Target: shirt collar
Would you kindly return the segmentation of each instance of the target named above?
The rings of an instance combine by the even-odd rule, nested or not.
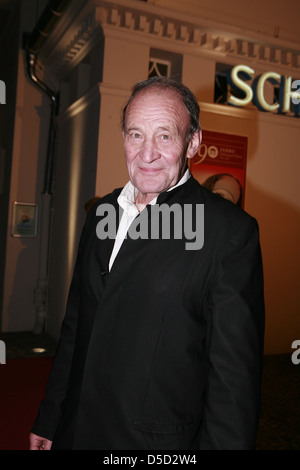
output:
[[[118,198],[118,202],[121,207],[124,211],[130,215],[135,215],[139,212],[135,204],[135,200],[138,190],[133,185],[130,180],[124,187],[121,192]],[[183,184],[189,179],[191,175],[188,168],[182,177],[177,184],[167,190],[170,191]],[[156,197],[148,204],[152,205],[156,203],[157,197]]]

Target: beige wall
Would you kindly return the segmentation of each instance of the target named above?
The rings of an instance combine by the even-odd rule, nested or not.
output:
[[[9,214],[7,224],[7,239],[6,244],[4,289],[2,303],[3,310],[2,315],[2,331],[20,331],[33,329],[35,318],[34,293],[38,276],[39,234],[32,238],[16,238],[11,236],[12,222],[12,211],[14,201],[28,203],[35,203],[40,205],[40,195],[43,189],[43,177],[45,154],[46,156],[49,113],[49,106],[43,104],[43,98],[40,92],[33,87],[24,76],[24,68],[23,55],[20,50],[19,58],[18,87],[17,91],[14,133],[14,143],[12,155],[12,168],[9,201]]]

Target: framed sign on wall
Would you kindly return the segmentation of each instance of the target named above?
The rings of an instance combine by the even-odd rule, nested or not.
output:
[[[14,237],[35,237],[37,234],[37,221],[38,207],[36,203],[30,203],[16,202],[16,200],[13,204],[12,217],[12,226],[11,235]]]
[[[203,130],[203,140],[199,151],[190,161],[190,170],[194,177],[204,186],[213,192],[218,193],[241,207],[244,206],[246,172],[247,148],[248,141],[247,137],[235,135],[226,134],[218,132]]]

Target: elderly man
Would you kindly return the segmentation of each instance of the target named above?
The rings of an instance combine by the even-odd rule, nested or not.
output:
[[[258,421],[264,328],[263,276],[257,223],[253,218],[230,202],[202,187],[189,173],[187,162],[198,151],[201,141],[198,104],[192,93],[184,86],[166,78],[153,78],[137,84],[124,110],[122,128],[126,161],[130,180],[123,189],[119,189],[104,197],[89,211],[81,239],[60,340],[46,392],[30,437],[32,449],[156,450],[205,449],[254,449]],[[111,221],[111,214],[115,214],[117,233],[105,228]],[[197,238],[201,232],[203,236],[203,242],[191,243],[191,233]]]

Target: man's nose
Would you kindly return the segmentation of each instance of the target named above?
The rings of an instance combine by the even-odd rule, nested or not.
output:
[[[145,139],[140,150],[140,155],[142,159],[143,160],[148,163],[150,163],[158,158],[159,158],[159,154],[156,143],[151,139]]]

